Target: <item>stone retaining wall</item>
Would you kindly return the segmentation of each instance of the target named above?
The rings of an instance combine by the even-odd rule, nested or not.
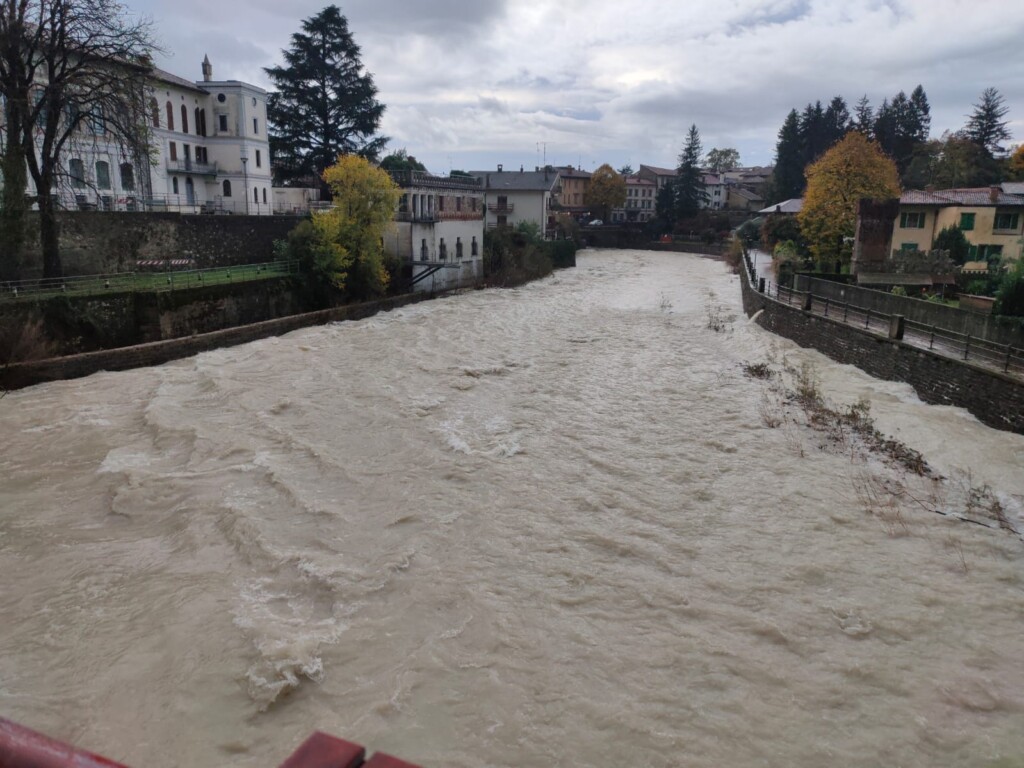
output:
[[[982,422],[995,428],[1024,434],[1024,384],[1013,378],[897,341],[786,305],[757,292],[750,284],[746,270],[741,268],[742,301],[745,313],[750,317],[761,310],[756,322],[765,329],[792,340],[801,346],[816,349],[840,363],[851,364],[878,378],[909,383],[922,400],[928,403],[958,406],[966,409]]]
[[[305,327],[345,320],[357,320],[432,297],[424,294],[408,294],[378,301],[350,305],[285,317],[193,336],[12,365],[0,370],[0,388],[15,389],[45,382],[86,376],[101,371],[115,371],[160,364],[217,348],[245,343],[267,337],[281,335]]]

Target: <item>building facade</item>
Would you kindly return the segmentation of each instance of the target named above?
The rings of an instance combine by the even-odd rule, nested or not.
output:
[[[212,67],[207,57],[202,64],[203,80],[193,83],[161,70],[154,71],[148,106],[155,161],[151,169],[152,195],[147,203],[151,208],[194,212],[270,215],[274,210],[266,107],[267,93],[263,89],[238,81],[217,81],[212,78]]]
[[[524,171],[504,171],[500,164],[497,171],[473,171],[469,173],[481,182],[485,200],[485,227],[489,229],[500,227],[516,227],[521,223],[536,224],[544,237],[552,237],[555,227],[555,218],[552,206],[560,178],[559,172],[551,167],[530,172]]]
[[[411,288],[417,291],[435,291],[475,285],[483,278],[483,242],[485,201],[481,182],[475,178],[462,176],[440,177],[417,171],[395,171],[390,174],[401,188],[402,193],[393,223],[384,239],[385,251],[411,267]]]
[[[970,244],[969,259],[983,261],[995,258],[1020,259],[1024,234],[1024,195],[1007,193],[1000,185],[992,187],[926,191],[912,190],[903,193],[899,202],[899,214],[893,222],[891,246],[894,250],[928,251],[932,249],[935,238],[943,229],[954,225],[959,227]]]

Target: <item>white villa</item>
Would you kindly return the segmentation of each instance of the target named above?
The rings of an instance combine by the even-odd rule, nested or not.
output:
[[[475,284],[483,275],[484,192],[477,178],[465,176],[440,177],[417,171],[395,171],[390,175],[403,190],[392,226],[384,238],[385,251],[411,265],[411,288],[416,291],[439,291]]]

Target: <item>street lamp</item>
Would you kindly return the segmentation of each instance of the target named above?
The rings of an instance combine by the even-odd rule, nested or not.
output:
[[[247,155],[243,154],[240,159],[242,164],[243,172],[243,193],[245,200],[245,211],[246,215],[249,215],[249,204],[247,178],[247,165],[248,159]]]

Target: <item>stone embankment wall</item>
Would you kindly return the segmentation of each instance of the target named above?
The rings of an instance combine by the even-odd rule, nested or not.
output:
[[[219,330],[239,325],[265,321],[308,310],[290,278],[283,277],[250,282],[217,285],[170,292],[127,292],[88,297],[55,297],[33,302],[22,301],[0,305],[0,327],[14,329],[38,325],[49,352],[54,355],[71,354],[158,341]]]
[[[349,305],[291,316],[180,338],[38,361],[15,364],[0,369],[0,387],[14,389],[45,382],[85,376],[101,371],[115,371],[159,364],[218,348],[240,344],[271,336],[281,335],[305,327],[345,320],[356,320],[430,298],[427,294],[408,294],[372,302]]]
[[[273,240],[283,239],[302,218],[294,216],[189,215],[174,213],[143,213],[80,211],[62,211],[58,215],[62,261],[66,276],[134,271],[136,260],[163,259],[192,259],[199,268],[274,261]],[[21,276],[27,279],[41,276],[42,257],[38,242],[38,214],[29,214],[27,250]]]
[[[837,302],[845,302],[883,314],[900,314],[908,320],[990,341],[994,343],[1024,348],[1024,327],[1020,320],[973,312],[915,298],[897,296],[881,291],[844,284],[797,274],[794,287],[798,290],[811,292],[816,296]]]
[[[749,317],[761,310],[756,322],[765,329],[792,340],[801,346],[815,349],[842,363],[855,365],[875,377],[909,383],[924,402],[963,407],[988,426],[1024,434],[1024,384],[1010,377],[900,342],[786,305],[757,292],[750,284],[746,270],[740,269],[743,309]]]

